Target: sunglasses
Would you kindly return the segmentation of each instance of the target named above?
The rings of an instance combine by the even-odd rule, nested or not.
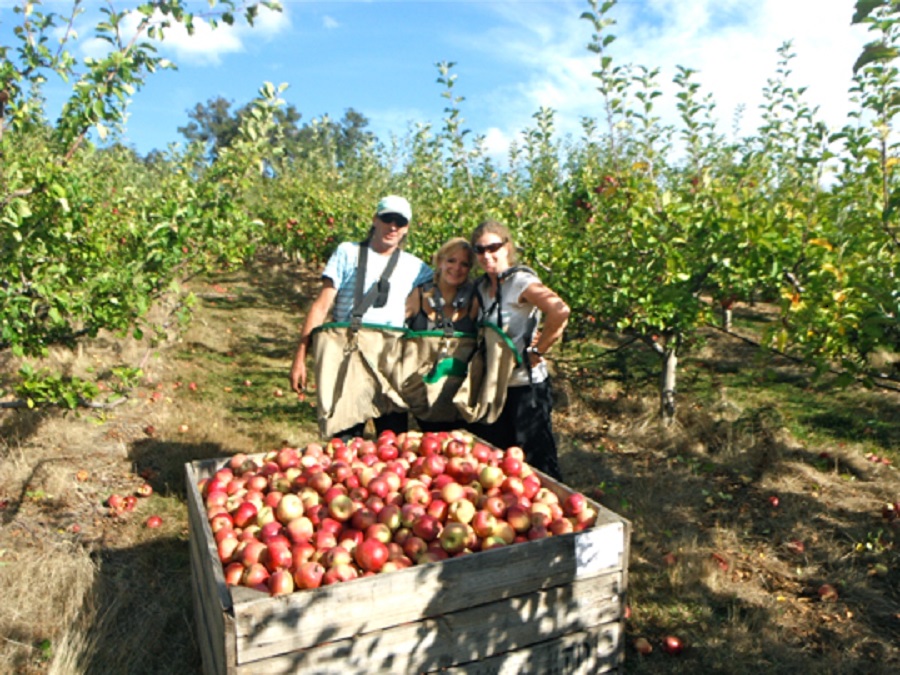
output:
[[[389,213],[378,216],[381,221],[386,224],[396,225],[401,228],[408,225],[409,221],[401,215]]]
[[[504,241],[483,245],[477,244],[473,246],[475,253],[479,255],[483,255],[488,252],[496,253],[507,243],[505,239]]]

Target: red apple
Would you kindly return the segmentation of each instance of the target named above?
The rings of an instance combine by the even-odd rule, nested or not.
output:
[[[271,489],[264,494],[263,502],[264,506],[267,506],[275,510],[284,495],[282,491]]]
[[[506,514],[506,521],[512,526],[516,532],[521,533],[527,532],[531,525],[531,516],[529,512],[520,506],[514,505],[507,509]]]
[[[293,560],[292,551],[288,544],[280,542],[270,542],[261,556],[261,560],[271,574],[277,570],[290,567]]]
[[[323,585],[330,585],[336,583],[345,582],[359,577],[359,575],[356,569],[350,563],[345,564],[339,564],[326,570],[322,580]]]
[[[522,463],[526,462],[525,461],[525,454],[523,449],[519,446],[511,446],[505,450],[505,455],[508,457],[512,457],[518,460]]]
[[[283,526],[277,521],[273,520],[260,527],[258,538],[265,543],[268,543],[269,541],[282,534],[283,530]]]
[[[307,561],[300,565],[294,572],[294,580],[297,589],[313,589],[321,586],[323,577],[325,573],[325,569],[319,562]]]
[[[314,547],[319,551],[324,551],[337,545],[337,538],[335,533],[322,530],[314,532],[311,542]]]
[[[402,544],[405,555],[414,561],[427,550],[428,544],[421,538],[411,534]]]
[[[505,518],[507,509],[507,505],[499,495],[491,495],[485,499],[483,508],[490,512],[495,518],[500,519]]]
[[[262,563],[257,562],[245,567],[241,581],[242,586],[254,587],[260,584],[264,584],[267,580],[270,573]]]
[[[490,447],[479,442],[475,442],[470,452],[477,462],[482,463],[488,462],[492,457],[492,451]]]
[[[401,524],[401,507],[395,504],[386,504],[378,514],[378,522],[385,524],[393,531],[397,530]]]
[[[146,527],[153,529],[161,527],[162,523],[161,517],[157,515],[152,515],[147,518],[145,523]]]
[[[487,510],[479,510],[474,515],[471,522],[471,526],[475,533],[480,537],[485,538],[493,535],[497,525],[497,521],[495,516]]]
[[[319,562],[327,569],[343,564],[348,564],[352,562],[353,558],[349,550],[340,545],[336,545],[322,552]]]
[[[267,583],[270,593],[274,596],[288,594],[294,592],[295,584],[292,574],[286,569],[278,569],[268,578]]]
[[[505,475],[502,469],[496,466],[486,465],[480,469],[478,476],[478,481],[486,490],[494,487],[499,487],[505,479]]]
[[[276,518],[275,510],[268,506],[264,505],[260,507],[259,506],[255,523],[261,527],[269,523],[278,522]]]
[[[257,507],[254,502],[245,501],[240,503],[236,510],[232,515],[235,526],[243,528],[255,522],[258,511]]]
[[[426,512],[436,518],[440,521],[443,522],[447,520],[449,504],[442,499],[438,498],[431,501],[426,508]]]
[[[419,445],[419,452],[423,455],[429,455],[439,453],[441,450],[441,442],[435,434],[427,433],[422,436]]]
[[[653,647],[647,639],[643,637],[639,637],[634,640],[634,647],[636,651],[640,654],[646,656],[653,652]]]
[[[531,517],[532,525],[541,525],[548,528],[553,519],[553,515],[549,505],[542,502],[536,502],[531,505]]]
[[[328,512],[331,517],[341,522],[345,522],[350,519],[354,510],[353,500],[347,495],[343,494],[339,494],[327,503]]]
[[[285,524],[302,516],[304,512],[304,506],[301,498],[296,493],[287,493],[282,496],[275,508],[275,516],[280,523]]]
[[[241,580],[245,569],[243,565],[239,562],[231,562],[226,565],[224,569],[224,575],[227,586],[237,586],[241,584]]]
[[[305,516],[301,516],[290,521],[284,526],[284,530],[290,540],[296,544],[306,542],[310,540],[314,532],[314,527],[311,520]]]
[[[530,541],[542,539],[550,536],[548,526],[540,523],[533,523],[531,528],[527,531],[527,537]]]
[[[663,643],[663,651],[670,655],[675,656],[679,655],[683,652],[684,644],[682,640],[675,636],[669,635],[664,638]]]
[[[563,503],[563,510],[566,516],[574,516],[580,513],[585,507],[587,503],[585,496],[580,493],[572,493],[567,495]]]
[[[462,551],[466,548],[469,538],[469,527],[463,523],[454,521],[448,523],[440,533],[439,540],[442,547],[448,553],[452,555],[456,554]]]
[[[575,526],[572,520],[566,517],[555,519],[549,524],[548,529],[552,535],[557,536],[574,532],[575,530]]]
[[[365,571],[379,572],[387,561],[389,556],[389,550],[385,543],[374,538],[369,538],[362,541],[356,548],[354,552],[354,558],[358,565]]]
[[[243,563],[246,568],[256,563],[262,563],[264,553],[267,547],[263,542],[256,539],[250,539],[242,542],[235,552],[235,559],[239,559]]]
[[[832,584],[824,583],[818,589],[818,594],[821,600],[825,602],[833,602],[837,600],[839,596],[837,589]]]
[[[240,543],[236,536],[223,538],[217,545],[217,551],[219,559],[223,564],[230,563],[233,559],[234,554]]]
[[[541,488],[540,478],[535,474],[531,474],[523,477],[523,485],[525,490],[524,495],[533,501]]]
[[[418,518],[412,525],[412,530],[415,535],[427,542],[431,542],[437,539],[443,527],[441,521],[432,515],[426,513]]]
[[[290,545],[292,557],[290,569],[295,570],[303,563],[313,559],[317,549],[308,541],[293,543]]]

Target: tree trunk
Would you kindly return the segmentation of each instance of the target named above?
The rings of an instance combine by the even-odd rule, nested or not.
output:
[[[677,370],[677,357],[675,345],[671,344],[666,347],[663,356],[663,368],[661,377],[660,412],[661,418],[665,426],[669,426],[674,422],[676,409],[675,397]]]
[[[733,313],[731,307],[722,307],[722,329],[725,331],[730,333],[732,329],[732,325]]]

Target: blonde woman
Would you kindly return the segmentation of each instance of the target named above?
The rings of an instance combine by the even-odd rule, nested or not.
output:
[[[419,331],[444,329],[449,326],[456,332],[475,333],[477,328],[478,305],[469,276],[474,263],[474,254],[467,240],[461,237],[456,237],[443,244],[434,256],[434,279],[432,284],[418,287],[408,296],[406,314],[408,328]]]
[[[407,327],[414,331],[442,331],[447,335],[462,333],[473,335],[477,333],[479,307],[469,275],[474,263],[474,254],[467,240],[458,236],[448,241],[439,248],[433,259],[434,278],[432,283],[414,289],[407,299]],[[441,421],[423,419],[417,415],[418,426],[424,431],[446,431],[465,427],[463,419]]]

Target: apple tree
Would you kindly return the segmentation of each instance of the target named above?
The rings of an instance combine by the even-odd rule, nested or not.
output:
[[[149,167],[120,148],[99,149],[91,138],[105,139],[123,125],[130,97],[155,70],[172,65],[158,55],[153,40],[164,40],[165,31],[177,22],[192,30],[196,20],[232,23],[239,8],[251,23],[262,3],[223,2],[208,15],[194,16],[180,0],[145,3],[126,13],[104,7],[91,35],[108,46],[105,55],[77,60],[70,48],[78,38],[72,27],[86,8],[76,0],[68,14],[43,11],[39,2],[23,2],[15,8],[17,45],[0,47],[0,114],[0,217],[3,223],[0,255],[0,347],[21,356],[42,356],[53,344],[69,344],[103,329],[141,333],[139,323],[154,298],[171,288],[179,270],[187,270],[195,253],[191,231],[221,228],[220,233],[231,233],[229,222],[250,222],[234,199],[236,191],[228,188],[259,163],[246,143],[228,169],[227,181],[212,174],[205,185],[191,172],[195,162]],[[53,77],[70,84],[70,93],[55,124],[46,120],[42,86]],[[233,256],[235,247],[228,242],[212,252],[213,257]],[[238,228],[236,247],[247,237]]]

